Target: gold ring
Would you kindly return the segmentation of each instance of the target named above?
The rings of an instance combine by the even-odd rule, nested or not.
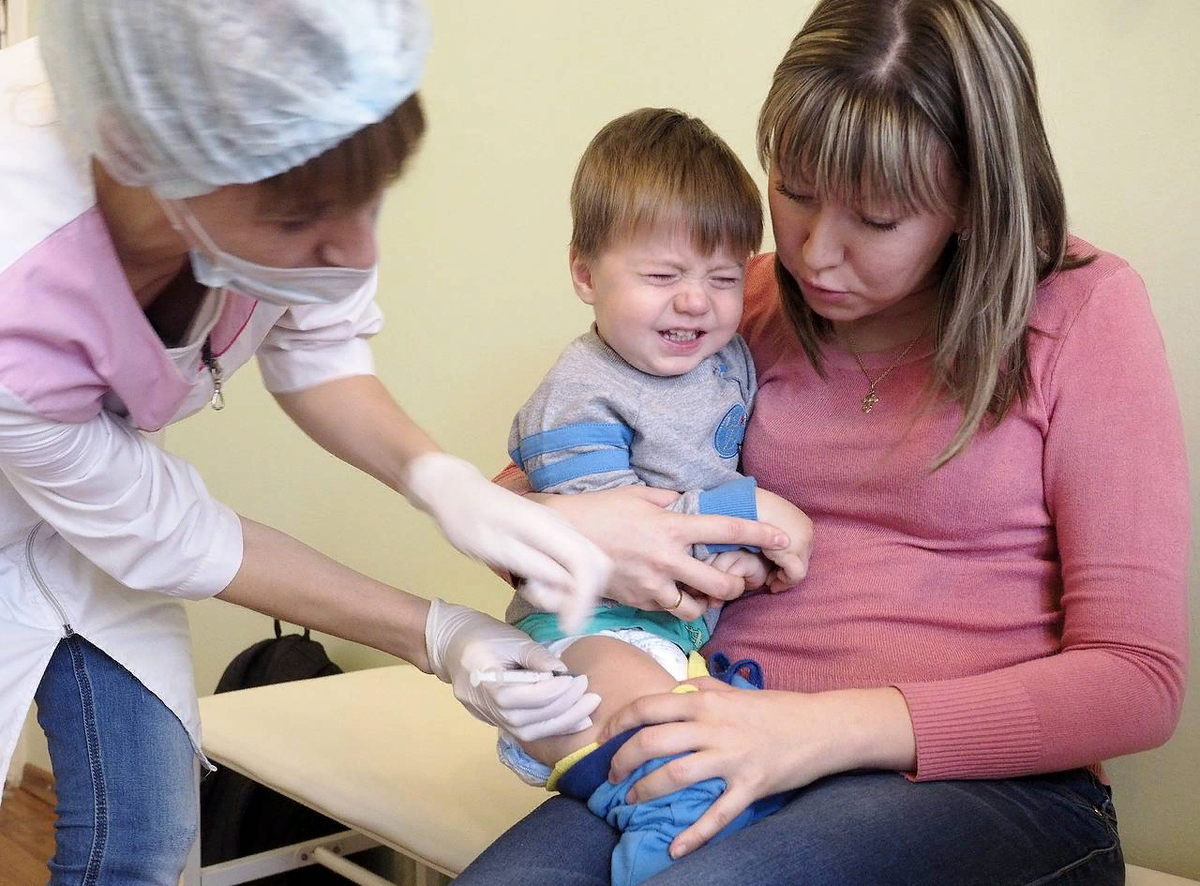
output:
[[[683,590],[677,587],[678,599],[671,606],[665,607],[665,611],[674,611],[683,603],[684,595]]]

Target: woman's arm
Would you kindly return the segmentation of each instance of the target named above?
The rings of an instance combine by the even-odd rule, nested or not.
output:
[[[533,493],[525,473],[511,463],[494,479],[498,485],[541,502],[565,517],[573,526],[604,549],[615,565],[605,595],[625,604],[648,610],[663,609],[678,599],[678,582],[688,587],[682,604],[673,610],[684,621],[703,615],[709,600],[733,600],[746,589],[743,579],[695,559],[690,553],[695,544],[721,543],[783,551],[791,542],[783,532],[769,524],[718,515],[685,515],[667,510],[680,497],[676,492],[640,486],[567,496]]]
[[[286,414],[312,439],[332,454],[363,471],[396,491],[405,492],[404,474],[407,464],[422,454],[440,451],[440,447],[407,415],[375,375],[356,375],[324,383],[304,390],[273,395]]]
[[[954,680],[901,683],[918,733],[919,779],[999,777],[1069,769],[1156,747],[1171,737],[1180,717],[1187,674],[1187,595],[1190,510],[1187,461],[1180,412],[1163,345],[1144,286],[1131,267],[1103,253],[1092,265],[1058,275],[1047,286],[1034,319],[1046,332],[1030,335],[1030,370],[1034,382],[1026,414],[1031,425],[1039,423],[1044,446],[1035,464],[1054,533],[1047,563],[1060,583],[1048,617],[1057,616],[1058,652],[992,672]],[[993,483],[1015,483],[999,465]]]
[[[431,671],[425,647],[424,627],[429,608],[429,601],[360,574],[285,534],[242,517],[244,547],[241,565],[232,581],[217,595],[220,599],[278,618],[376,648],[410,662],[427,674]]]
[[[610,564],[600,550],[547,510],[491,484],[470,464],[440,452],[435,444],[402,410],[375,375],[358,375],[323,383],[300,391],[275,394],[282,408],[308,435],[327,450],[405,495],[414,505],[431,514],[449,541],[460,551],[534,581],[546,591],[541,603],[554,611],[581,613],[590,609],[607,579]]]
[[[210,496],[198,472],[187,462],[155,445],[120,419],[102,410],[86,420],[66,421],[41,415],[14,393],[0,385],[0,470],[26,505],[88,560],[128,588],[196,600],[210,597],[226,585],[236,572],[242,551],[241,528],[236,513]]]
[[[244,551],[240,568],[228,586],[217,595],[219,599],[389,652],[452,685],[457,698],[476,716],[519,737],[531,739],[576,731],[591,725],[589,716],[601,699],[588,691],[586,679],[564,674],[533,683],[510,686],[493,683],[474,684],[472,671],[518,668],[542,672],[565,672],[563,663],[517,629],[466,607],[421,598],[362,575],[276,530],[243,518]]]

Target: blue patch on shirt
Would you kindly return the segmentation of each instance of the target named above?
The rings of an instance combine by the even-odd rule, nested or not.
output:
[[[744,437],[748,416],[746,408],[740,402],[730,408],[720,422],[714,434],[714,446],[719,455],[725,458],[732,458],[737,456]]]

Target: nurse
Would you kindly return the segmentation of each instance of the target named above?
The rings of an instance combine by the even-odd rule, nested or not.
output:
[[[472,713],[525,738],[584,728],[597,701],[582,677],[558,676],[530,685],[469,684],[472,668],[566,669],[516,629],[465,607],[422,599],[365,577],[215,501],[194,469],[143,435],[223,400],[223,380],[255,355],[266,386],[300,428],[327,449],[398,491],[431,516],[458,550],[523,577],[533,603],[579,621],[608,577],[608,557],[546,509],[492,485],[467,463],[444,453],[407,417],[373,373],[367,338],[378,331],[375,224],[384,189],[417,146],[424,124],[416,91],[429,41],[426,12],[413,0],[268,0],[233,4],[210,0],[44,0],[41,36],[0,53],[0,569],[0,774],[6,769],[27,710],[36,696],[60,796],[52,884],[175,884],[197,829],[194,762],[199,728],[184,611],[176,600],[215,597],[387,651],[448,682]],[[229,458],[258,456],[230,428]],[[762,543],[767,530],[744,524],[747,542]]]

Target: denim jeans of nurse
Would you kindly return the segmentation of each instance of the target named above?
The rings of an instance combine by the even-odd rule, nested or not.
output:
[[[718,843],[695,851],[644,882],[643,886],[992,886],[1117,886],[1124,883],[1124,864],[1109,791],[1084,769],[1053,775],[1005,780],[915,783],[896,773],[871,772],[842,774],[815,782],[781,810]],[[455,882],[455,886],[609,886],[609,857],[620,836],[579,802],[559,796],[542,805],[490,847]]]
[[[56,849],[50,864],[52,886],[173,886],[177,884],[198,829],[198,796],[195,784],[194,751],[188,734],[174,714],[125,669],[77,634],[60,641],[37,692],[38,719],[47,736],[57,795]]]

